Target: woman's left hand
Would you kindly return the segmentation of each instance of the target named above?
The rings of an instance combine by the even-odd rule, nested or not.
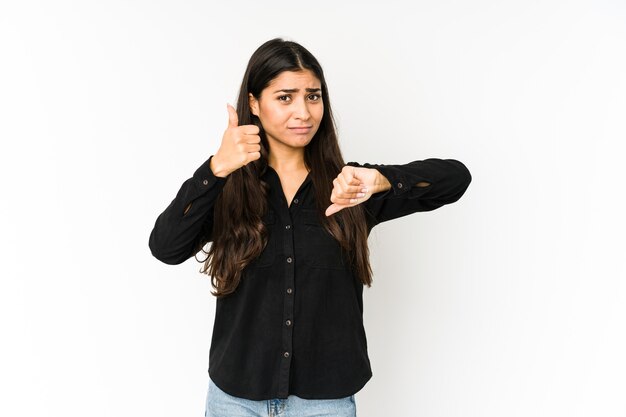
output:
[[[334,186],[331,193],[330,201],[333,203],[326,210],[325,215],[329,216],[347,207],[351,207],[361,203],[370,198],[372,194],[389,189],[391,185],[387,179],[377,170],[373,168],[356,167],[347,165],[342,168],[340,173],[333,181]]]

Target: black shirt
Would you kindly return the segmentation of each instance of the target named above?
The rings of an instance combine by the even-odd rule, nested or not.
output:
[[[346,397],[359,391],[372,376],[363,321],[363,285],[346,266],[340,245],[321,225],[316,209],[310,173],[299,188],[288,207],[278,175],[269,165],[264,175],[270,187],[268,212],[263,219],[269,230],[269,241],[262,254],[245,269],[239,285],[234,293],[216,300],[216,311],[209,357],[209,376],[223,391],[234,396],[255,400],[282,398],[294,395],[307,399],[332,399]],[[399,165],[358,164],[350,161],[348,165],[378,169],[391,183],[392,189],[374,194],[361,205],[365,206],[369,233],[376,224],[416,212],[433,210],[456,201],[463,195],[472,179],[470,173],[463,163],[453,159],[430,158]],[[202,241],[210,241],[213,218],[213,205],[227,178],[216,177],[210,169],[211,156],[183,183],[174,199],[157,218],[149,239],[149,246],[153,255],[165,264],[179,264],[196,255],[194,251]],[[429,182],[429,186],[417,187],[418,182]],[[189,203],[193,203],[187,214],[182,214]]]

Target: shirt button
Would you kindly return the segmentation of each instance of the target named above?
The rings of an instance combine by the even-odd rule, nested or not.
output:
[[[297,204],[299,200],[296,198],[294,200],[293,198],[293,203],[296,203]]]
[[[286,320],[286,325],[289,326],[292,324],[291,320]]]
[[[288,358],[290,354],[288,353],[290,352],[284,352],[284,357],[287,358]]]
[[[397,184],[398,189],[399,188],[402,188],[403,186],[403,185],[401,182]]]
[[[288,263],[292,263],[292,258],[290,257],[288,257],[287,260]]]
[[[289,224],[284,227],[288,230],[291,228],[291,224],[290,226]]]
[[[290,288],[288,288],[287,291],[288,294],[291,294],[292,293],[292,289]]]
[[[206,179],[205,180],[204,179],[202,183],[204,184],[202,185],[207,185],[208,184],[208,180]]]

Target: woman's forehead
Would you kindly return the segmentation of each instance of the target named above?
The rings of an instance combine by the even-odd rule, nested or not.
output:
[[[267,88],[273,88],[277,90],[300,88],[321,88],[321,83],[320,81],[311,70],[305,69],[306,70],[294,71],[283,71],[270,82]]]

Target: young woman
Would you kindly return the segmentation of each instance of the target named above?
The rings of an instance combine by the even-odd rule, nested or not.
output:
[[[320,64],[308,50],[295,42],[273,39],[260,46],[251,57],[241,84],[236,110],[228,106],[229,122],[218,150],[206,160],[182,186],[167,208],[158,216],[148,242],[153,255],[166,264],[179,264],[202,251],[207,254],[202,272],[210,275],[217,306],[209,357],[209,381],[205,416],[356,416],[355,395],[372,376],[363,321],[362,286],[371,286],[372,278],[367,241],[371,229],[379,223],[420,211],[430,211],[459,200],[472,179],[467,167],[457,160],[432,158],[399,165],[344,163],[337,139],[326,82]]]

